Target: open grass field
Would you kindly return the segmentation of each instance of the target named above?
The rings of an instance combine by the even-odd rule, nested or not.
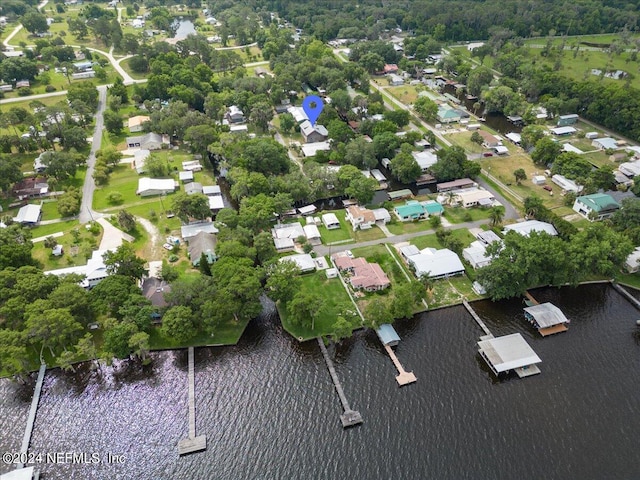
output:
[[[445,247],[440,242],[435,234],[430,234],[411,239],[410,243],[420,249],[429,248],[433,248],[440,249]],[[475,240],[475,237],[465,228],[456,229],[450,230],[452,237],[461,240],[465,247]]]
[[[132,70],[130,66],[130,59],[126,59],[120,62],[120,66],[134,79],[143,79],[147,77],[148,73],[137,73]]]
[[[333,334],[333,326],[339,312],[340,305],[351,304],[349,297],[339,278],[327,279],[324,271],[319,271],[314,273],[301,276],[302,284],[300,289],[315,292],[321,295],[324,301],[324,305],[315,321],[315,330],[308,327],[294,324],[289,318],[285,305],[278,303],[278,310],[284,329],[293,336],[300,340],[308,340],[318,336]],[[360,327],[360,317],[355,317],[354,329]]]
[[[108,185],[97,188],[94,193],[93,208],[98,211],[106,209],[113,206],[107,199],[108,195],[112,192],[119,192],[123,197],[122,207],[138,202],[144,199],[136,195],[138,184],[139,175],[129,165],[123,164],[119,164],[111,173]]]
[[[190,346],[223,345],[236,345],[249,322],[248,320],[240,322],[230,321],[224,322],[217,326],[214,334],[212,335],[202,332],[197,335],[186,343],[177,342],[174,338],[165,336],[157,325],[152,327],[149,333],[150,337],[149,342],[151,350],[157,350],[183,348]]]
[[[414,104],[418,97],[418,90],[416,86],[408,85],[401,85],[403,86],[390,87],[386,89],[387,92],[402,102],[409,105]]]
[[[426,231],[434,229],[427,218],[426,220],[412,221],[403,222],[398,220],[392,222],[387,224],[387,227],[390,232],[396,235],[399,235],[405,233],[410,233]]]
[[[57,243],[63,246],[64,252],[62,256],[58,257],[51,255],[51,250],[45,247],[43,242],[36,242],[32,251],[33,257],[41,263],[44,270],[50,270],[86,264],[87,259],[91,257],[93,250],[97,249],[103,236],[101,227],[95,235],[75,222],[65,222],[64,229],[61,223],[47,226],[57,226],[58,231],[62,231],[65,235],[56,238]],[[72,235],[72,230],[77,230],[78,240]]]
[[[467,153],[474,154],[482,153],[489,150],[482,146],[470,140],[473,132],[469,131],[466,131],[447,135],[445,136],[450,142],[463,148]]]

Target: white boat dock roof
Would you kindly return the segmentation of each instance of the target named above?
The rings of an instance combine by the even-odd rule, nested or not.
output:
[[[568,320],[561,310],[549,302],[524,308],[524,311],[532,317],[539,328],[546,328],[561,324],[567,323]]]
[[[387,180],[386,178],[379,169],[372,169],[371,172],[371,174],[375,180],[376,179],[379,182],[383,182]]]
[[[516,333],[496,338],[491,338],[479,341],[478,344],[481,354],[490,365],[494,372],[499,373],[519,368],[527,367],[541,362],[542,361],[527,343],[520,333]]]

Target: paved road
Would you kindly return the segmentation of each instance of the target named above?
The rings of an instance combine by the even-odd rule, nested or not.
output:
[[[490,191],[494,196],[505,208],[505,219],[510,219],[515,220],[521,218],[521,215],[511,203],[503,196],[499,192],[494,190],[490,185],[479,176],[475,181],[486,190]]]
[[[319,255],[326,255],[355,248],[370,246],[387,243],[396,243],[405,242],[413,238],[436,233],[435,230],[426,230],[424,231],[409,233],[374,240],[355,243],[344,243],[330,246],[322,245],[315,246],[313,250]],[[477,228],[490,222],[487,220],[477,220],[479,221],[468,222],[461,224],[455,224],[448,228],[451,230]]]
[[[10,47],[10,43],[9,43],[16,34],[23,28],[22,24],[18,24],[14,29],[7,37],[3,42],[4,46],[6,47]],[[43,0],[42,2],[38,4],[37,9],[40,10],[48,3],[48,0]]]
[[[67,94],[66,90],[62,91],[59,91],[41,94],[37,94],[23,97],[19,97],[3,99],[0,100],[0,104],[14,103],[19,102],[38,100],[38,99],[59,96],[63,96]]]
[[[93,174],[95,165],[95,153],[100,150],[103,130],[103,116],[106,106],[107,86],[98,86],[99,98],[98,108],[95,119],[96,121],[90,153],[87,160],[87,169],[83,189],[81,208],[79,215],[79,220],[81,224],[86,223],[102,215],[92,211],[92,203],[95,186],[95,182],[93,178]]]

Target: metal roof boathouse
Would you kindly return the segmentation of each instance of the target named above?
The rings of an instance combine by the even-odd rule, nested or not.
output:
[[[482,357],[496,376],[502,373],[507,373],[513,370],[521,378],[541,373],[537,365],[541,360],[520,334],[516,333],[496,338],[485,336],[478,342],[479,352]]]
[[[542,336],[546,336],[566,331],[569,329],[566,325],[569,321],[560,309],[549,302],[530,306],[524,308],[525,317],[538,331]]]

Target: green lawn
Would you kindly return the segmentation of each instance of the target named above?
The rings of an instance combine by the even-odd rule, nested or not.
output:
[[[337,242],[343,242],[347,240],[352,240],[354,237],[351,224],[345,219],[346,213],[345,209],[334,212],[340,223],[340,229],[327,229],[323,224],[318,227],[321,235],[323,244],[328,245]],[[319,212],[319,216],[328,212]]]
[[[428,248],[426,247],[439,249],[444,248],[435,234],[430,234],[411,239],[410,243],[421,249]],[[450,230],[453,238],[460,239],[465,247],[475,240],[476,240],[467,228],[461,228],[459,229],[454,229]]]
[[[361,242],[373,240],[381,239],[386,237],[383,231],[375,226],[371,228],[364,230],[356,230],[354,233],[353,231],[356,242]]]
[[[100,243],[102,236],[102,229],[95,235],[75,222],[66,222],[71,224],[63,228],[61,223],[56,224],[58,228],[56,232],[64,231],[64,236],[56,238],[57,243],[63,246],[64,252],[62,256],[58,257],[51,256],[51,250],[45,247],[43,242],[34,243],[33,254],[34,258],[42,264],[44,270],[50,270],[86,264],[87,259],[91,257],[93,250],[97,249]],[[77,243],[71,232],[75,228],[77,228],[79,237]]]
[[[474,207],[470,208],[445,206],[445,210],[444,217],[450,222],[454,224],[480,220],[485,220],[489,218],[490,214],[490,208]]]
[[[315,330],[307,327],[293,324],[289,319],[285,304],[278,303],[278,310],[284,329],[298,340],[303,341],[311,339],[318,336],[325,336],[333,333],[333,326],[339,312],[338,306],[352,303],[339,278],[327,279],[324,271],[319,271],[314,273],[301,276],[302,284],[301,289],[316,292],[321,295],[324,300],[324,305],[315,321]],[[356,316],[356,323],[354,323],[354,329],[360,327],[360,318]]]
[[[398,220],[388,223],[387,227],[390,232],[396,235],[399,235],[405,233],[411,233],[424,231],[433,230],[433,228],[430,223],[428,219],[424,220],[412,221],[403,222]]]
[[[79,224],[77,220],[70,220],[68,221],[60,222],[46,225],[42,225],[35,227],[30,230],[33,238],[37,237],[49,235],[56,232],[69,230],[73,227]]]
[[[99,211],[114,206],[107,201],[108,195],[112,192],[119,192],[123,197],[123,202],[121,206],[125,206],[129,204],[138,202],[142,199],[135,194],[138,187],[138,179],[140,178],[136,171],[126,164],[119,164],[113,171],[110,176],[109,182],[107,185],[97,188],[94,193],[93,208]]]
[[[126,59],[122,61],[121,60],[120,64],[123,69],[134,79],[142,79],[146,78],[150,74],[148,73],[139,73],[133,72],[130,66],[130,59]]]
[[[248,320],[241,322],[229,321],[221,324],[217,327],[214,335],[209,335],[203,332],[197,335],[186,344],[178,342],[174,338],[165,336],[159,326],[152,327],[149,333],[150,337],[149,342],[152,350],[184,348],[191,346],[224,345],[236,345],[249,322]]]
[[[452,134],[447,135],[446,138],[453,143],[461,147],[468,153],[481,153],[488,150],[483,146],[471,141],[472,131],[463,132]]]

